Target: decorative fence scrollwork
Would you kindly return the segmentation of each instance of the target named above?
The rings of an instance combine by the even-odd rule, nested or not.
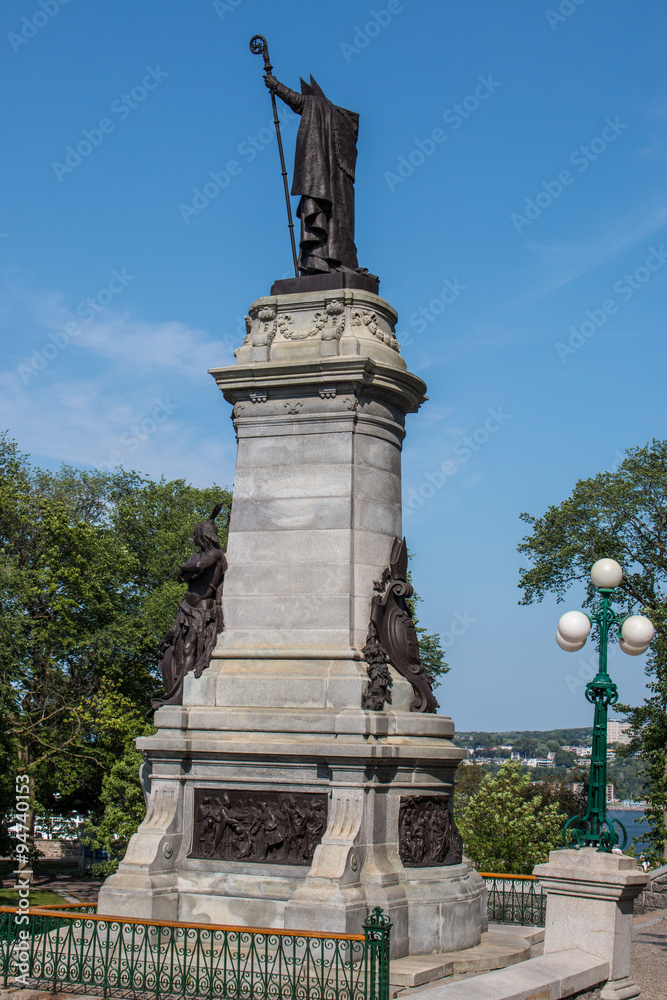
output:
[[[494,923],[543,927],[545,923],[547,897],[535,876],[521,876],[492,873],[480,873],[486,884],[488,892],[488,920]]]
[[[21,977],[20,985],[35,989],[66,990],[120,998],[147,994],[167,1000],[192,997],[222,1000],[389,1000],[389,918],[377,907],[365,922],[363,934],[355,935],[189,924],[107,917],[45,908],[32,908],[27,915],[29,921],[18,923],[19,910],[2,906],[0,910],[0,978],[4,987],[12,986]]]

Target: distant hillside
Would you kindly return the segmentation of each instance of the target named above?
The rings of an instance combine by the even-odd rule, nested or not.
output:
[[[591,745],[593,731],[591,727],[581,727],[583,728],[560,729],[545,731],[525,731],[493,732],[481,731],[457,732],[453,740],[455,744],[468,747],[480,746],[485,747],[494,747],[502,745],[513,745],[521,740],[534,739],[541,743],[545,743],[550,740],[558,742],[562,745]]]

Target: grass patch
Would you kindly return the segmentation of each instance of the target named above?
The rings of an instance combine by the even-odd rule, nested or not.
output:
[[[30,890],[29,901],[32,906],[37,906],[57,903],[61,904],[67,902],[62,896],[47,890]],[[0,889],[0,906],[18,906],[19,898],[18,890],[6,889]]]

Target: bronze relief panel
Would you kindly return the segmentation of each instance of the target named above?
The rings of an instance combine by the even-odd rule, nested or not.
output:
[[[328,798],[326,794],[264,791],[250,791],[243,789],[196,788],[194,795],[194,830],[190,858],[302,865],[311,865],[316,846],[320,843],[327,825],[327,808]]]
[[[457,864],[462,861],[463,851],[463,841],[457,829],[447,798],[432,796],[401,796],[399,818],[399,855],[404,867],[420,867]]]

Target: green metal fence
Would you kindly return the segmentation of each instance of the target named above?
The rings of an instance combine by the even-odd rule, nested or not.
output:
[[[5,987],[15,984],[58,991],[70,985],[104,997],[120,997],[207,998],[222,1000],[389,1000],[389,918],[377,907],[366,920],[362,935],[332,934],[135,920],[35,908],[26,913],[27,922],[17,908],[1,907],[0,912],[0,979]]]
[[[545,923],[546,907],[546,897],[537,879],[533,876],[521,876],[492,873],[480,873],[486,884],[488,892],[488,920],[494,923],[544,927]]]

